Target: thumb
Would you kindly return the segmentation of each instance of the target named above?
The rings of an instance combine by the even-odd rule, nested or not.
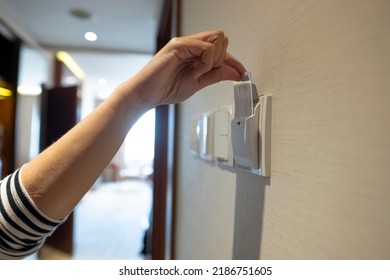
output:
[[[199,90],[209,85],[217,83],[221,81],[228,80],[238,81],[241,79],[242,75],[238,70],[228,65],[224,65],[220,67],[212,69],[212,70],[207,72],[198,78],[198,84],[199,88],[196,90]]]
[[[199,85],[199,89],[212,84],[225,80],[230,80],[239,81],[243,75],[246,71],[245,67],[235,58],[231,54],[227,53],[225,59],[221,67],[214,68],[210,71],[206,72],[198,78]]]

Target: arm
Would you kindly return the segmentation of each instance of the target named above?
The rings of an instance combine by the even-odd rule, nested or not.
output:
[[[205,86],[224,80],[239,80],[245,70],[241,63],[226,52],[228,41],[224,34],[219,31],[210,31],[171,40],[137,75],[121,84],[108,99],[104,102],[89,116],[72,129],[59,140],[22,168],[21,177],[24,187],[37,207],[48,216],[55,219],[62,219],[69,214],[95,181],[115,154],[122,143],[129,129],[143,113],[152,108],[161,104],[177,103],[186,99]]]

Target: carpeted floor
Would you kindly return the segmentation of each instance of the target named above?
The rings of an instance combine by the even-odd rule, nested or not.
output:
[[[86,259],[90,260],[105,259],[143,259],[143,256],[139,254],[143,245],[143,236],[146,225],[147,226],[149,214],[151,210],[152,196],[151,183],[147,181],[131,180],[115,183],[102,183],[92,189],[82,200],[75,210],[75,233],[74,252],[73,259]]]

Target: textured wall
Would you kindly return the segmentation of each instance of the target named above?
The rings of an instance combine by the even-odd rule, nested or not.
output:
[[[196,1],[184,0],[182,5],[181,33],[186,34],[214,28],[223,29],[230,38],[230,50],[252,73],[260,92],[273,95],[272,154],[272,175],[269,187],[261,178],[243,174],[237,175],[221,171],[191,157],[189,152],[191,119],[199,114],[233,103],[231,83],[227,82],[207,88],[180,106],[178,192],[176,258],[248,258],[279,259],[355,259],[390,258],[390,84],[388,80],[390,76],[390,1],[318,1],[200,0]]]

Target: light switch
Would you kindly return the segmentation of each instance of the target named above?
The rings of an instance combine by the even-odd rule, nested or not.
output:
[[[196,118],[192,120],[191,125],[191,138],[190,147],[191,153],[195,156],[199,156],[199,139],[198,122],[199,118]]]
[[[215,112],[214,117],[214,155],[218,163],[227,163],[232,162],[231,147],[230,129],[231,115],[231,109],[226,109],[224,110],[220,110]]]
[[[199,131],[198,137],[199,141],[199,146],[200,156],[201,158],[209,161],[213,160],[213,149],[214,143],[213,136],[214,122],[213,113],[206,113],[202,114],[198,121],[198,124],[197,131]]]

